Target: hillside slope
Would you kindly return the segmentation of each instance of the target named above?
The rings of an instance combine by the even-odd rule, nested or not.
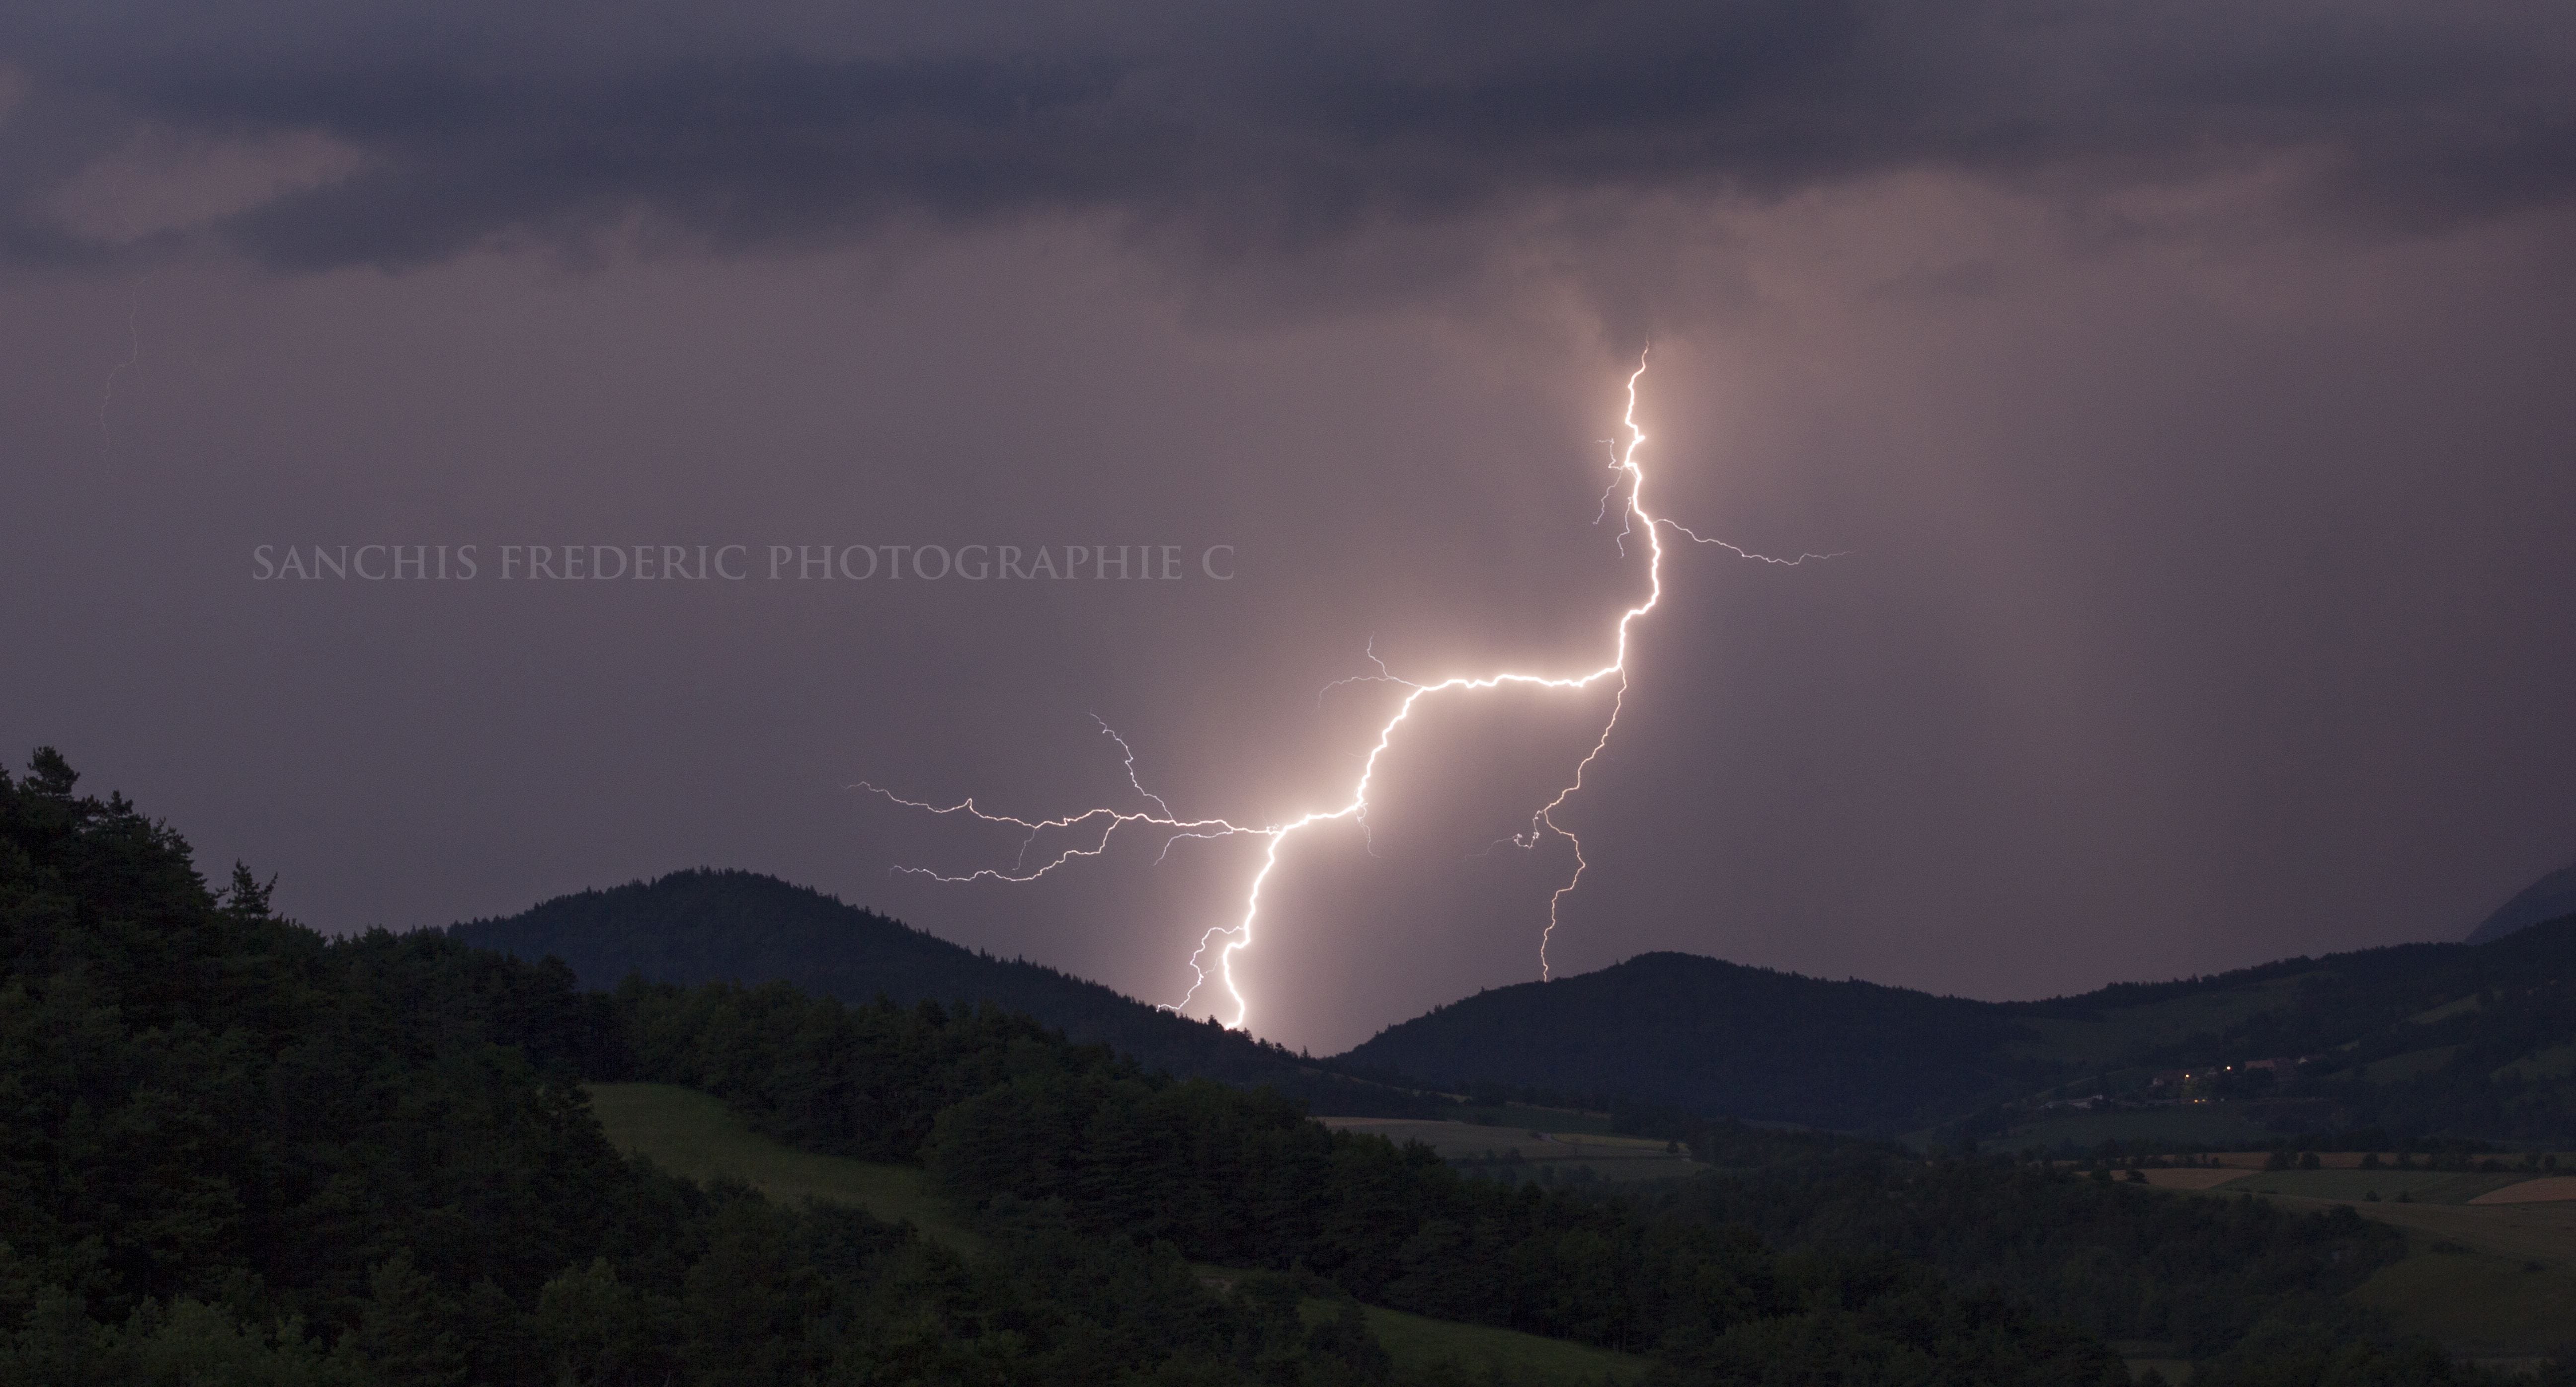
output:
[[[1885,1135],[1932,1130],[1993,1141],[2040,1126],[2040,1144],[2166,1131],[2136,1114],[2184,1103],[2186,1094],[2157,1076],[2281,1058],[2306,1063],[2194,1079],[2187,1098],[2194,1133],[2319,1132],[2379,1126],[2393,1133],[2522,1141],[2576,1139],[2576,918],[2535,925],[2488,944],[2409,944],[2026,1003],[1988,1003],[1854,981],[1831,982],[1670,952],[1644,955],[1595,973],[1486,991],[1393,1027],[1335,1061],[1312,1061],[1212,1025],[1185,1021],[1095,984],[1035,964],[991,958],[805,888],[745,872],[698,871],[551,900],[517,916],[453,927],[454,938],[527,958],[562,957],[588,987],[609,988],[630,972],[671,983],[786,981],[849,1001],[990,1001],[1179,1075],[1281,1088],[1322,1113],[1443,1116],[1441,1100],[1414,1092],[1414,1080],[1453,1089],[1482,1085],[1631,1100],[1699,1113]],[[2045,1126],[2081,1101],[2082,1131]],[[2098,1134],[2104,1112],[2129,1113]]]
[[[1318,1111],[1399,1117],[1426,1111],[1436,1103],[1401,1088],[1359,1080],[1214,1024],[1192,1022],[1052,968],[979,954],[895,920],[775,878],[743,871],[691,870],[640,883],[554,898],[515,916],[458,924],[446,932],[462,942],[529,960],[560,957],[589,989],[611,989],[631,972],[658,983],[790,981],[804,990],[859,1004],[883,995],[899,1003],[990,1003],[1037,1018],[1079,1042],[1107,1044],[1152,1068],[1241,1085],[1267,1084],[1307,1100]]]
[[[2476,927],[2463,941],[2472,944],[2487,943],[2541,922],[2576,913],[2576,862],[2541,878],[2506,902]]]
[[[1629,1097],[1719,1115],[1860,1131],[1895,1131],[2016,1094],[2050,1073],[2015,1053],[2039,1037],[1989,1004],[1855,981],[1831,982],[1677,953],[1650,953],[1592,973],[1489,990],[1387,1029],[1341,1058],[1355,1065],[1413,1074],[1438,1084],[1492,1083]]]
[[[2231,1113],[2249,1130],[2322,1131],[2377,1126],[2394,1133],[2526,1141],[2576,1138],[2576,918],[2568,916],[2484,945],[2418,944],[2283,961],[2215,976],[2155,984],[2120,984],[2075,997],[1992,1004],[1854,982],[1830,982],[1671,953],[1646,954],[1596,973],[1488,991],[1390,1028],[1340,1058],[1444,1085],[1501,1084],[1630,1097],[1717,1115],[1890,1134],[1970,1119],[1987,1136],[2021,1125],[2049,1106],[2081,1101],[2087,1112],[2188,1103],[2202,1122]],[[2290,1062],[2247,1070],[2252,1060]]]

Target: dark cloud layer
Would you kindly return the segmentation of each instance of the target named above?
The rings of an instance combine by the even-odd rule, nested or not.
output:
[[[611,230],[641,228],[725,249],[840,242],[909,218],[945,225],[1057,213],[1104,213],[1220,251],[1310,245],[1389,221],[1448,221],[1554,194],[1645,191],[1765,197],[1868,174],[1927,168],[2022,182],[2077,196],[2278,165],[2276,197],[2316,213],[2399,226],[2436,226],[2564,199],[2576,184],[2576,12],[2557,4],[1902,4],[1887,0],[1744,0],[1715,5],[1353,4],[1265,8],[1016,6],[897,21],[787,3],[713,13],[627,5],[198,5],[20,6],[0,31],[22,90],[0,133],[9,241],[21,257],[73,257],[104,249],[51,215],[49,199],[140,127],[213,141],[319,134],[351,152],[352,172],[236,210],[202,229],[279,268],[431,262],[498,239],[582,245]]]
[[[2573,10],[2550,3],[1746,3],[1702,7],[1102,4],[829,7],[809,1],[95,0],[0,6],[0,476],[0,755],[47,743],[196,836],[208,860],[279,873],[281,906],[327,929],[438,923],[695,864],[774,870],[967,942],[1175,999],[1203,929],[1238,917],[1258,843],[1137,840],[1029,886],[944,886],[890,868],[992,866],[1020,849],[851,791],[854,780],[1041,815],[1133,796],[1102,716],[1175,809],[1267,824],[1341,802],[1393,690],[1344,675],[1587,667],[1643,577],[1599,515],[1603,452],[1643,335],[1656,345],[1639,404],[1660,512],[1752,549],[1848,551],[1792,571],[1690,545],[1637,638],[1620,728],[1566,808],[1592,864],[1549,945],[1561,973],[1657,948],[1984,996],[2028,996],[2461,931],[2576,846],[2576,659],[2563,612],[2576,580]],[[1598,735],[1593,705],[1501,698],[1426,711],[1392,745],[1370,829],[1302,840],[1271,881],[1244,981],[1258,1030],[1324,1051],[1483,986],[1529,979],[1564,851],[1494,852]],[[497,545],[829,543],[1235,545],[1240,579],[1162,583],[505,581]],[[261,580],[259,545],[481,544],[485,577],[457,583]]]

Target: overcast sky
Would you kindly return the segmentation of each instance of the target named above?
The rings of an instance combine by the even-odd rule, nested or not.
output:
[[[806,2],[537,5],[138,0],[0,11],[0,732],[14,762],[43,742],[188,834],[213,875],[244,858],[317,928],[433,925],[697,864],[775,871],[972,945],[1047,961],[1155,1001],[1180,997],[1201,932],[1234,921],[1267,843],[1133,833],[1033,884],[945,885],[891,869],[1010,866],[1019,838],[878,801],[857,785],[1024,816],[1146,808],[1103,721],[1174,814],[1262,825],[1341,804],[1402,686],[1337,679],[1593,669],[1649,577],[1635,536],[1595,522],[1628,374],[1651,342],[1637,409],[1655,511],[1796,568],[1685,544],[1666,557],[1664,602],[1635,624],[1618,731],[1560,812],[1591,862],[1550,947],[1559,974],[1658,948],[1997,999],[2460,933],[2576,846],[2576,13],[2562,3],[1441,5],[994,4],[873,17]],[[1601,696],[1543,693],[1426,701],[1381,760],[1369,822],[1288,839],[1239,974],[1256,1032],[1325,1051],[1477,988],[1529,979],[1568,847],[1492,848],[1562,786],[1609,711]],[[772,577],[772,546],[1154,547],[1157,577],[1008,578]],[[680,546],[684,577],[531,578],[526,545],[565,546]],[[450,578],[305,577],[313,547],[447,546]]]

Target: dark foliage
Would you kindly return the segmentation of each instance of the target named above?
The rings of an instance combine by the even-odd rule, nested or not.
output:
[[[2461,1135],[2510,1142],[2555,1143],[2576,1135],[2576,1088],[2563,1065],[2516,1063],[2576,1045],[2576,915],[2525,928],[2482,945],[2416,945],[2327,958],[2301,979],[2294,1006],[2253,1018],[2226,1037],[2241,1052],[2318,1056],[2280,1088],[2281,1099],[2319,1103],[2332,1125],[2377,1127],[2404,1141]],[[2405,1076],[2374,1075],[2373,1064],[2402,1056],[2430,1060]]]
[[[1638,1218],[1625,1208],[1464,1178],[1422,1147],[1323,1129],[1273,1095],[1107,1070],[1025,1076],[941,1113],[926,1154],[932,1173],[970,1208],[1045,1199],[1099,1234],[1168,1240],[1197,1259],[1310,1271],[1370,1303],[1655,1354],[1682,1380],[1726,1380],[1753,1364],[1813,1381],[2106,1382],[2126,1374],[2096,1339],[2049,1324],[1994,1296],[1958,1296],[1924,1266],[1878,1256],[1777,1259],[1745,1230]]]
[[[883,1160],[919,1157],[960,1205],[988,1217],[1046,1211],[1082,1234],[1177,1249],[1193,1261],[1311,1276],[1368,1303],[1663,1356],[1674,1371],[1709,1372],[1813,1339],[1832,1362],[1884,1359],[1909,1371],[1936,1363],[1994,1382],[2102,1381],[2114,1365],[2096,1340],[2043,1325],[1997,1299],[1952,1296],[1926,1267],[1867,1256],[1780,1261],[1744,1230],[1637,1218],[1618,1208],[1463,1178],[1425,1148],[1324,1129],[1286,1096],[1152,1073],[1102,1047],[1080,1047],[995,1009],[842,1005],[779,986],[682,989],[627,982],[616,997],[631,1018],[639,1073],[715,1091],[762,1131],[810,1148]]]
[[[792,982],[802,990],[860,1005],[882,996],[906,1007],[925,1001],[966,1008],[987,1003],[1034,1018],[1080,1042],[1109,1045],[1153,1068],[1243,1085],[1265,1085],[1305,1098],[1325,1112],[1397,1116],[1432,1112],[1444,1103],[1409,1086],[1370,1083],[1239,1032],[1179,1017],[1088,981],[1036,964],[987,956],[806,888],[744,871],[694,870],[607,890],[587,891],[546,901],[518,915],[454,925],[451,938],[525,959],[562,958],[589,988],[610,989],[632,973],[652,982],[684,984]]]
[[[916,1161],[939,1113],[960,1102],[1023,1077],[1102,1070],[1133,1073],[1133,1063],[1116,1061],[1107,1046],[1074,1046],[1029,1018],[988,1006],[948,1008],[927,1000],[907,1009],[884,999],[854,1008],[774,982],[750,989],[720,982],[687,989],[628,978],[613,999],[632,1037],[636,1074],[695,1087],[720,1097],[754,1128],[794,1146],[873,1161]]]
[[[1822,1154],[1802,1150],[1791,1158],[1645,1194],[1641,1210],[1655,1217],[1750,1227],[1781,1247],[1831,1252],[1882,1251],[1936,1266],[1961,1285],[1987,1287],[2106,1339],[2166,1342],[2181,1354],[2202,1358],[2232,1346],[2286,1305],[2341,1296],[2405,1253],[2401,1235],[2344,1209],[2299,1215],[2251,1198],[2201,1199],[2115,1187],[2076,1171],[1995,1160],[1923,1160],[1908,1153],[1851,1146]]]
[[[2287,1133],[2370,1127],[2416,1142],[2446,1137],[2544,1144],[2576,1139],[2576,1080],[2560,1060],[2576,1039],[2576,917],[2532,926],[2488,945],[2420,944],[2285,960],[2229,974],[2157,984],[2119,984],[2078,997],[1991,1004],[1853,982],[1829,982],[1670,953],[1644,955],[1592,974],[1490,990],[1388,1029],[1340,1059],[1357,1072],[1416,1076],[1437,1086],[1589,1095],[1588,1104],[1624,1103],[1889,1136],[1942,1125],[1952,1138],[1997,1137],[2028,1116],[2015,1105],[2043,1089],[2144,1101],[2156,1071],[2308,1057],[2309,1065],[2247,1072],[2206,1091]],[[2117,1029],[2147,1009],[2204,1001],[2203,1019],[2135,1027],[2139,1038],[2106,1055],[2058,1050],[2034,1022],[2100,1022]],[[2374,1072],[2373,1063],[2403,1056],[2411,1061]]]
[[[333,943],[270,916],[265,888],[243,871],[221,898],[204,888],[181,838],[121,801],[75,797],[71,770],[48,750],[23,780],[0,779],[0,1383],[39,1384],[755,1384],[825,1382],[1352,1384],[1390,1381],[1387,1358],[1345,1312],[1310,1326],[1301,1310],[1319,1288],[1258,1281],[1215,1295],[1169,1245],[1080,1235],[1045,1210],[989,1219],[989,1253],[970,1262],[852,1210],[783,1210],[739,1189],[702,1190],[628,1163],[608,1148],[576,1077],[632,1069],[631,1016],[609,998],[579,994],[564,966],[524,964],[433,935]],[[1009,1053],[1030,1024],[968,1021],[958,1051]]]
[[[1588,1093],[1608,1092],[1712,1114],[1890,1134],[2031,1088],[2053,1071],[2013,1052],[2035,1035],[1990,1004],[1853,981],[1831,982],[1677,953],[1652,953],[1590,974],[1488,990],[1382,1032],[1344,1057],[1354,1064],[1460,1086],[1478,1081]]]
[[[326,941],[269,913],[266,889],[244,870],[220,896],[205,889],[180,838],[122,801],[78,798],[70,768],[46,751],[23,781],[0,778],[0,1382],[56,1384],[1078,1383],[1355,1384],[1403,1380],[1363,1326],[1364,1301],[1653,1354],[1657,1382],[2086,1384],[2127,1379],[2097,1334],[2157,1327],[2196,1344],[2226,1341],[2225,1381],[2267,1384],[2465,1380],[2365,1323],[2354,1348],[2330,1296],[2386,1252],[2369,1228],[2170,1200],[1994,1166],[1930,1166],[1853,1142],[1705,1129],[1706,1148],[1799,1157],[1637,1205],[1468,1179],[1417,1147],[1325,1130],[1290,1096],[1168,1075],[992,1006],[845,1004],[782,986],[624,984],[613,996],[580,992],[563,964],[520,962],[442,934]],[[800,1146],[880,1159],[920,1159],[978,1224],[989,1250],[969,1260],[851,1209],[778,1207],[738,1187],[705,1189],[617,1158],[587,1110],[583,1078],[652,1077],[705,1087],[765,1130]],[[2230,1294],[2271,1308],[2231,1320],[2208,1302]],[[1236,1268],[1217,1290],[1197,1262]]]

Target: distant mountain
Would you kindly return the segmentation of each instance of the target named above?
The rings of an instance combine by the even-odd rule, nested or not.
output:
[[[1036,964],[984,955],[813,890],[750,872],[693,870],[642,883],[557,897],[518,915],[453,925],[446,933],[461,941],[531,960],[553,955],[569,965],[586,988],[609,990],[632,972],[657,983],[787,981],[807,991],[861,1004],[882,994],[901,1004],[990,1002],[1034,1017],[1081,1043],[1105,1043],[1153,1068],[1240,1085],[1266,1084],[1307,1100],[1315,1111],[1363,1115],[1416,1115],[1440,1106],[1440,1101],[1397,1086],[1359,1079],[1210,1022],[1192,1022],[1088,981]]]
[[[1168,1013],[1045,966],[988,957],[814,891],[745,872],[697,871],[554,899],[516,916],[454,926],[455,938],[528,958],[560,956],[588,987],[609,988],[632,971],[659,982],[782,981],[846,1000],[993,1002],[1177,1074],[1278,1087],[1325,1113],[1435,1116],[1452,1110],[1406,1075],[1446,1090],[1562,1095],[1879,1135],[1931,1132],[1990,1138],[2028,1126],[2049,1102],[2105,1094],[2111,1106],[2172,1101],[2158,1074],[2279,1059],[2308,1062],[2231,1077],[2213,1106],[2280,1129],[2317,1131],[2377,1125],[2407,1133],[2576,1141],[2576,916],[2534,925],[2490,943],[2397,946],[2035,1002],[1988,1003],[1854,981],[1831,982],[1676,953],[1645,954],[1600,972],[1483,992],[1388,1029],[1344,1056],[1320,1061]]]
[[[2467,936],[2465,942],[2472,944],[2487,943],[2544,921],[2576,913],[2576,864],[2571,864],[2541,878],[2500,907]]]
[[[2106,1094],[2110,1105],[2170,1102],[2175,1089],[2155,1083],[2161,1072],[2289,1059],[2288,1067],[2235,1072],[2215,1100],[2272,1126],[2321,1131],[2377,1124],[2398,1132],[2557,1140],[2576,1137],[2576,915],[2536,925],[2490,944],[2420,944],[2282,961],[2213,977],[2108,987],[2082,996],[2023,1003],[1985,1003],[1857,982],[1831,982],[1673,953],[1646,954],[1599,972],[1484,992],[1388,1029],[1340,1058],[1352,1068],[1407,1073],[1444,1088],[1489,1084],[1628,1097],[1708,1114],[1890,1135],[1945,1125],[1989,1133],[2010,1128],[2044,1100]]]
[[[1679,953],[1650,953],[1593,973],[1487,990],[1386,1030],[1342,1057],[1346,1062],[1466,1087],[1478,1081],[1587,1094],[1617,1094],[1713,1114],[1847,1130],[1901,1130],[2024,1091],[2049,1073],[2014,1054],[2037,1037],[1989,1004],[1855,981],[1831,982]]]

